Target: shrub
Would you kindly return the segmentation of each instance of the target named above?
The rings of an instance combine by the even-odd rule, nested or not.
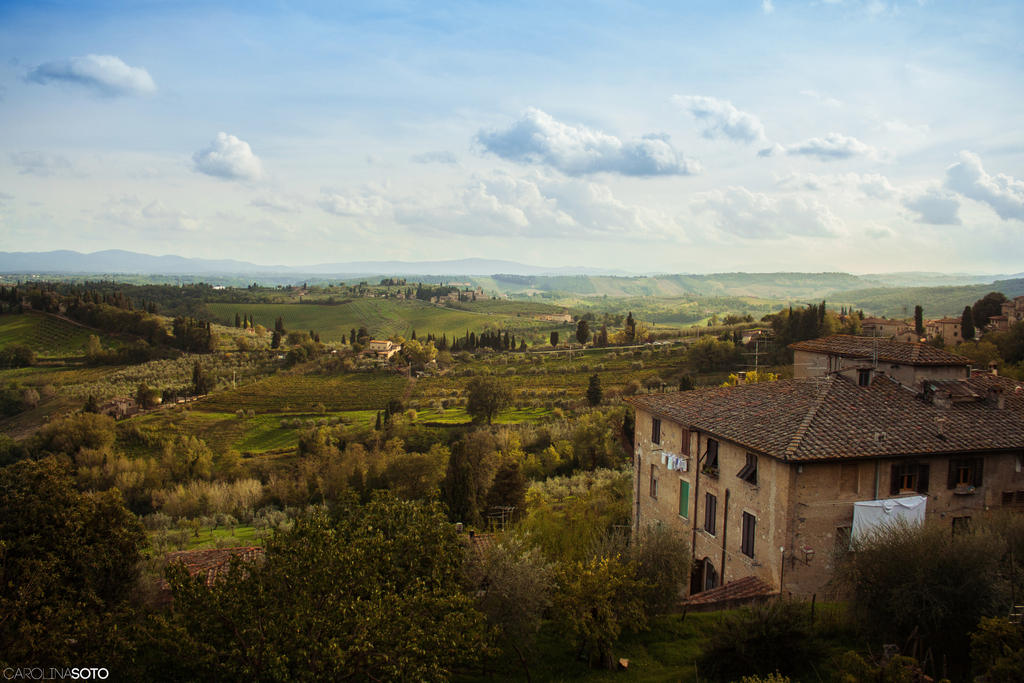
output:
[[[947,525],[927,524],[919,526],[895,525],[883,528],[867,538],[855,543],[838,568],[838,581],[852,593],[854,613],[866,631],[876,638],[885,638],[887,642],[902,642],[916,632],[925,646],[948,655],[953,666],[963,666],[967,653],[967,637],[982,617],[994,615],[999,610],[1001,595],[1000,563],[1006,542],[990,530],[978,529],[951,537]]]
[[[747,674],[768,675],[778,672],[784,675],[795,675],[812,666],[821,658],[821,650],[811,629],[808,604],[776,600],[728,614],[711,630],[700,661],[700,670],[705,674],[720,680],[733,680]]]

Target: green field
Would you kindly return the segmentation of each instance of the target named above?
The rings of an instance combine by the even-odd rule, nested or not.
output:
[[[239,409],[253,410],[259,413],[301,413],[325,411],[330,412],[354,410],[383,409],[390,398],[401,398],[408,382],[407,377],[387,372],[368,372],[333,375],[312,375],[280,374],[243,386],[218,392],[194,404],[195,411],[229,413]]]
[[[86,344],[92,331],[57,317],[41,313],[25,313],[0,316],[0,348],[15,344],[25,344],[34,350],[40,358],[61,358],[84,356]],[[110,339],[104,339],[105,345],[110,345]]]
[[[386,337],[398,335],[408,338],[414,330],[421,339],[431,332],[436,336],[447,335],[449,339],[460,337],[468,331],[479,332],[486,328],[507,329],[532,339],[546,339],[551,329],[564,329],[550,323],[535,320],[527,315],[516,315],[515,302],[503,302],[498,306],[484,306],[481,302],[482,311],[455,310],[418,301],[369,298],[362,298],[335,305],[313,304],[249,304],[217,303],[207,304],[206,308],[215,321],[233,326],[235,313],[252,315],[256,323],[272,330],[276,318],[281,317],[286,328],[304,331],[312,329],[319,333],[323,342],[345,340],[353,328],[365,327],[373,336]],[[528,304],[521,312],[527,313],[532,309]]]

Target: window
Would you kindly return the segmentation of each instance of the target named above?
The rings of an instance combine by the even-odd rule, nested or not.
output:
[[[661,438],[661,420],[657,418],[652,418],[652,427],[651,440],[653,444],[660,444]]]
[[[715,535],[716,531],[716,515],[717,499],[715,495],[706,492],[704,530],[711,535]]]
[[[897,463],[892,465],[891,473],[890,494],[895,495],[910,492],[927,493],[929,480],[929,465],[916,463]]]
[[[983,469],[983,458],[965,458],[961,459],[951,459],[949,465],[948,489],[953,489],[971,487],[977,487],[982,485]]]
[[[741,479],[756,486],[758,481],[757,476],[757,458],[756,454],[746,453],[746,464],[739,472],[737,476]]]
[[[744,512],[742,516],[742,529],[741,552],[749,557],[754,558],[754,546],[756,522],[754,515]]]
[[[680,478],[679,503],[679,511],[678,513],[681,517],[689,519],[688,509],[689,482]]]
[[[970,516],[952,517],[952,533],[954,536],[963,534],[969,531],[971,518]]]
[[[656,500],[658,491],[657,466],[651,463],[650,468],[650,496]]]
[[[690,455],[690,448],[691,434],[690,430],[683,427],[681,437],[681,451],[683,455]]]
[[[859,369],[858,372],[858,385],[865,387],[870,385],[871,373],[870,369]]]
[[[1002,491],[1001,503],[1006,506],[1020,506],[1024,505],[1024,490],[1020,490],[1016,491]]]
[[[719,469],[718,458],[718,442],[712,439],[708,439],[707,446],[703,468],[703,472],[708,475],[717,477]]]

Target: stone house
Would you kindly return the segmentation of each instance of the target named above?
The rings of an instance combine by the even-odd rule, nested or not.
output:
[[[848,549],[858,503],[926,496],[925,516],[956,528],[990,509],[1024,506],[1024,384],[988,373],[968,374],[967,365],[922,365],[887,373],[884,366],[864,368],[853,365],[788,380],[628,398],[636,410],[634,531],[656,523],[674,526],[688,537],[695,561],[690,594],[754,577],[767,591],[806,596],[828,593],[836,556]],[[961,377],[949,377],[943,370],[957,367]],[[901,376],[918,379],[916,387],[901,382]],[[938,371],[936,379],[927,377],[929,367]]]
[[[926,337],[930,340],[941,337],[946,345],[954,345],[963,341],[961,318],[943,318],[925,322]]]
[[[1005,331],[1015,324],[1024,321],[1024,296],[1019,296],[1001,304],[1001,315],[993,316],[989,319],[989,327],[994,330]]]
[[[924,378],[937,379],[959,379],[968,377],[971,360],[965,357],[921,343],[910,343],[867,337],[848,335],[834,335],[827,337],[794,343],[790,347],[794,352],[794,378],[812,377],[838,371],[848,374],[853,378],[867,377],[871,370],[887,375],[906,386],[917,387]]]
[[[377,358],[387,360],[400,351],[402,347],[389,340],[369,340],[368,352]]]
[[[871,317],[861,320],[861,326],[864,336],[890,338],[913,329],[913,326],[902,320],[895,320],[883,318]]]

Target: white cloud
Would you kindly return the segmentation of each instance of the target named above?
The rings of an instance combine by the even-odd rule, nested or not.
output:
[[[410,157],[412,162],[424,164],[434,163],[449,164],[457,164],[459,159],[450,151],[432,151],[415,154]]]
[[[73,172],[73,164],[65,157],[36,150],[10,153],[10,158],[13,164],[19,169],[19,173],[23,175],[32,175],[43,177]]]
[[[812,199],[796,196],[775,197],[761,193],[752,192],[742,187],[730,187],[724,190],[713,190],[697,197],[693,207],[696,212],[709,212],[713,214],[715,226],[723,233],[750,239],[780,239],[793,236],[831,237],[841,233],[844,227],[842,221],[826,207]]]
[[[900,191],[894,187],[887,177],[880,174],[863,174],[853,173],[822,175],[806,173],[791,173],[776,180],[776,186],[788,190],[803,190],[820,191],[828,189],[855,190],[872,199],[884,200],[895,199],[900,195]]]
[[[328,188],[321,188],[321,198],[316,202],[318,206],[326,212],[339,216],[352,217],[375,218],[386,216],[392,212],[392,203],[376,188],[367,187],[351,191],[345,191]]]
[[[302,209],[299,203],[284,197],[271,195],[273,196],[258,197],[253,199],[248,203],[252,206],[268,211],[278,213],[300,213]]]
[[[248,143],[230,134],[219,132],[208,148],[198,151],[193,156],[195,170],[211,176],[234,180],[258,180],[263,174],[261,161],[252,151]]]
[[[824,161],[847,159],[854,157],[873,157],[877,156],[877,150],[855,138],[833,132],[822,138],[812,138],[785,148],[787,154],[792,155],[811,156]]]
[[[946,169],[945,186],[968,198],[987,204],[1004,220],[1013,219],[1024,220],[1024,182],[1008,175],[1002,174],[991,175],[986,172],[978,155],[968,151],[962,151],[959,155],[960,161]]]
[[[699,164],[685,157],[673,147],[666,135],[649,135],[640,139],[626,140],[585,126],[561,123],[540,109],[530,108],[507,129],[496,131],[480,131],[475,139],[486,150],[502,158],[519,163],[544,164],[572,176],[604,172],[632,176],[687,175],[699,172]]]
[[[767,141],[764,126],[758,117],[738,109],[729,101],[707,96],[683,96],[677,95],[672,98],[673,103],[687,111],[703,125],[702,135],[707,138],[726,138],[747,143]]]
[[[644,207],[630,205],[616,198],[606,185],[585,180],[544,177],[518,178],[505,174],[496,175],[475,178],[458,191],[449,201],[439,203],[403,202],[396,208],[396,218],[400,223],[435,229],[439,232],[502,237],[619,239],[644,237],[677,241],[684,236],[678,222],[661,212]]]
[[[109,200],[100,214],[100,218],[134,228],[145,230],[149,232],[160,231],[193,232],[201,228],[200,221],[186,211],[169,207],[159,200],[145,201],[136,196],[125,196]]]
[[[934,225],[961,225],[961,220],[958,214],[960,204],[957,198],[953,195],[936,188],[930,188],[921,193],[905,197],[902,202],[905,207],[918,214],[917,222]]]
[[[774,5],[772,0],[763,0],[761,5],[763,13],[767,15],[773,13],[775,9]]]
[[[27,80],[41,84],[59,82],[77,84],[106,96],[133,95],[143,95],[155,92],[156,86],[150,74],[143,68],[129,66],[116,56],[89,54],[39,65],[27,74]]]

